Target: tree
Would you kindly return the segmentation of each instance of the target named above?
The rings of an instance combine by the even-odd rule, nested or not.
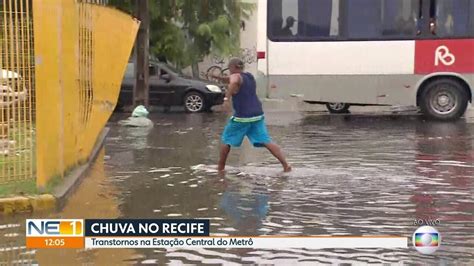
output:
[[[242,19],[249,18],[254,9],[254,4],[245,3],[240,0],[161,0],[150,2],[150,53],[157,57],[164,57],[169,61],[174,63],[179,69],[193,65],[193,75],[197,76],[199,72],[197,66],[206,56],[212,53],[222,56],[227,56],[238,53],[240,46],[240,27]],[[129,0],[111,0],[110,4],[122,10],[133,14],[133,2]]]
[[[149,50],[150,19],[149,6],[150,0],[140,0],[138,5],[136,9],[136,14],[137,18],[141,20],[140,28],[138,32],[137,37],[135,48],[136,55],[135,71],[136,69],[136,79],[134,88],[133,92],[134,98],[134,105],[145,105],[147,108],[149,105]]]

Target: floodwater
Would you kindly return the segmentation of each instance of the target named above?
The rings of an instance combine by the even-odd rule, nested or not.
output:
[[[411,246],[407,249],[333,249],[315,250],[307,249],[261,250],[180,249],[90,250],[81,251],[47,250],[30,251],[24,248],[24,215],[0,220],[0,262],[19,261],[62,265],[86,263],[107,264],[129,263],[176,264],[290,264],[359,263],[474,265],[474,121],[470,119],[451,123],[426,122],[418,116],[350,115],[331,116],[314,112],[270,112],[265,116],[274,141],[280,144],[293,166],[294,172],[286,175],[280,174],[280,167],[267,151],[253,148],[246,142],[241,149],[233,150],[229,159],[229,173],[222,178],[214,170],[218,155],[219,135],[226,121],[224,114],[156,114],[151,117],[155,124],[153,129],[124,128],[118,125],[119,116],[114,116],[109,125],[111,129],[104,152],[82,184],[60,213],[34,215],[38,217],[94,218],[211,218],[211,233],[222,235],[390,235],[411,237],[417,226],[413,223],[418,219],[438,219],[441,223],[436,227],[442,235],[442,247],[433,255],[420,255]]]

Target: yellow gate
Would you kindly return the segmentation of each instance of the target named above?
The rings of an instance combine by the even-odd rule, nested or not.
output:
[[[20,181],[34,178],[34,145],[35,141],[34,132],[34,99],[35,91],[33,25],[31,13],[32,8],[31,1],[22,1],[2,0],[0,4],[0,49],[1,53],[0,64],[0,185],[16,181]]]

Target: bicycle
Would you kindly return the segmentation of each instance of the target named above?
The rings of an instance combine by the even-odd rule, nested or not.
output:
[[[222,78],[222,77],[226,77],[230,75],[230,73],[229,68],[223,68],[219,66],[211,66],[206,72],[205,76],[207,80],[218,83],[222,82],[218,79],[213,77],[217,75],[218,76]]]

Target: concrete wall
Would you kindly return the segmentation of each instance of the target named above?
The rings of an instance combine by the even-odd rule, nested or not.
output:
[[[86,161],[89,157],[97,139],[113,111],[118,99],[121,83],[140,23],[130,16],[115,9],[99,5],[100,0],[83,2],[72,0],[35,0],[33,6],[35,66],[36,132],[36,145],[37,185],[43,187],[53,176],[64,176],[65,172]]]

